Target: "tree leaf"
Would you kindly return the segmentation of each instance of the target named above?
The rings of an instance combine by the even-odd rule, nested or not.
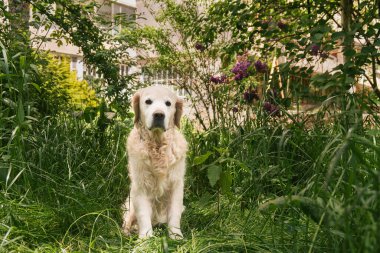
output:
[[[332,33],[331,38],[333,41],[343,38],[345,33],[342,31],[338,31],[340,32],[336,32]]]
[[[213,152],[209,151],[208,152],[202,155],[195,157],[193,163],[194,165],[198,165],[202,164],[207,160],[209,156],[213,154]]]
[[[321,33],[317,33],[313,35],[312,40],[314,42],[318,42],[323,38],[323,34]]]
[[[233,177],[230,171],[228,169],[227,171],[223,171],[221,174],[220,180],[221,190],[223,194],[228,194],[232,191],[230,191],[232,185]]]
[[[222,172],[222,168],[221,167],[216,165],[211,165],[213,166],[208,167],[207,175],[211,186],[214,187],[217,182],[220,178]]]
[[[355,55],[356,53],[356,51],[354,49],[350,48],[351,49],[347,49],[344,51],[344,55],[348,57],[351,57]]]

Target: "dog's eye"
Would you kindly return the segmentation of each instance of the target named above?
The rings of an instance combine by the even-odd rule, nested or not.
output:
[[[166,101],[165,103],[167,107],[168,105],[168,107],[171,106],[171,102],[170,101]]]
[[[152,104],[152,100],[150,99],[148,99],[144,102],[149,105]]]

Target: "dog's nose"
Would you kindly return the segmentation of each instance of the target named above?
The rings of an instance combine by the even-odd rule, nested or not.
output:
[[[153,114],[154,121],[155,120],[163,120],[165,117],[164,113],[160,112],[157,112]]]

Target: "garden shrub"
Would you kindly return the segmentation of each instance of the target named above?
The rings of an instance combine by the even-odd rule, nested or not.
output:
[[[61,57],[59,58],[49,54],[45,56],[46,64],[41,66],[39,72],[40,70],[41,85],[39,91],[39,96],[40,100],[36,103],[39,107],[41,113],[49,115],[64,111],[84,110],[89,107],[97,107],[99,103],[94,90],[88,83],[86,80],[78,80],[76,76],[76,72],[70,70],[70,63],[68,57]]]

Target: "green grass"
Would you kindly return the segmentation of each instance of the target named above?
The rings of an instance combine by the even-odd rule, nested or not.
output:
[[[155,237],[145,241],[138,240],[136,236],[126,237],[121,234],[121,204],[128,194],[127,163],[124,144],[131,122],[115,121],[102,135],[95,124],[65,116],[43,120],[23,133],[23,153],[18,152],[13,143],[1,150],[2,164],[1,192],[0,199],[0,252],[376,252],[378,248],[379,221],[376,215],[379,211],[379,149],[376,144],[380,133],[376,130],[367,131],[362,137],[351,132],[344,134],[331,127],[308,129],[279,124],[275,127],[253,126],[237,132],[216,129],[197,134],[187,125],[184,130],[190,143],[185,199],[186,209],[183,216],[182,223],[185,240],[173,241],[168,238],[164,227],[155,229]],[[231,176],[231,181],[228,185],[220,178],[214,187],[210,186],[207,171],[211,164],[221,166],[222,172]],[[196,164],[192,161],[208,151],[213,152],[205,161]]]

